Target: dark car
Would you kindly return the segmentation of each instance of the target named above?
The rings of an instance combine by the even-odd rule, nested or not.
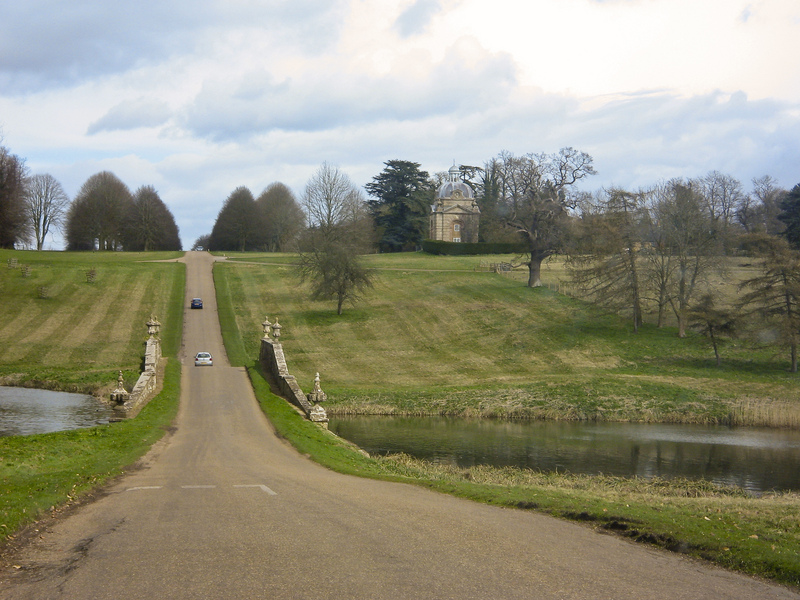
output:
[[[203,307],[203,303],[202,299],[198,298],[194,298],[191,300],[190,307],[192,309],[202,309]]]

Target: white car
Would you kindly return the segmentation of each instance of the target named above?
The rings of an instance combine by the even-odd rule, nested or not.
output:
[[[205,366],[203,365],[211,366],[213,365],[213,361],[211,353],[206,352],[198,352],[195,357],[195,366]]]

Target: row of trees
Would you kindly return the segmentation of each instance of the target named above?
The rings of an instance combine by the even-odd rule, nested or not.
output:
[[[141,186],[133,195],[123,182],[111,172],[103,171],[92,176],[83,184],[71,205],[66,218],[65,234],[67,250],[121,250],[134,251],[181,250],[179,231],[172,214],[152,186]]]
[[[161,250],[181,250],[178,228],[172,214],[152,186],[142,186],[133,195],[125,184],[111,172],[102,172],[92,176],[84,183],[72,203],[60,184],[51,174],[29,175],[24,160],[13,154],[4,146],[0,146],[0,247],[12,248],[17,244],[35,243],[36,250],[42,250],[48,233],[64,229],[67,250],[125,250],[138,251]]]
[[[656,303],[660,325],[671,308],[677,317],[681,334],[685,334],[694,302],[707,287],[708,273],[722,263],[722,257],[742,249],[743,234],[800,234],[800,215],[794,229],[789,228],[787,214],[800,214],[800,208],[788,211],[786,203],[791,194],[778,188],[769,176],[754,180],[752,193],[745,193],[740,182],[716,171],[696,180],[672,180],[633,192],[615,189],[591,193],[578,191],[575,184],[595,173],[591,156],[569,147],[555,153],[518,156],[503,152],[480,167],[461,166],[463,180],[472,186],[482,212],[480,240],[520,242],[526,251],[523,259],[529,270],[528,286],[539,286],[542,261],[555,254],[568,254],[575,282],[587,293],[612,308],[630,307],[634,328],[642,324],[642,302]],[[338,169],[324,163],[307,184],[300,204],[283,185],[273,184],[256,202],[246,188],[238,188],[225,203],[205,247],[223,250],[320,249],[320,240],[341,245],[346,241],[351,253],[413,249],[427,236],[429,207],[445,174],[428,175],[415,161],[392,160],[365,186],[369,199]],[[288,200],[279,214],[290,216],[283,221],[266,217],[266,192],[277,185]],[[268,244],[263,236],[272,220],[282,236],[280,244]]]

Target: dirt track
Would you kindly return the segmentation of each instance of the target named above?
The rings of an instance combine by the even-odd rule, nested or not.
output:
[[[204,310],[187,311],[184,336],[181,404],[176,432],[147,456],[146,467],[119,480],[103,496],[49,527],[15,558],[16,566],[0,577],[0,598],[138,599],[167,598],[391,598],[434,598],[637,599],[747,599],[800,598],[800,594],[593,531],[586,527],[527,512],[485,506],[406,485],[374,481],[335,474],[305,459],[278,439],[257,405],[244,370],[228,366],[222,345],[211,278],[212,257],[204,253],[187,253],[187,299],[199,295],[206,301]],[[198,349],[213,353],[216,366],[195,368],[191,358]]]

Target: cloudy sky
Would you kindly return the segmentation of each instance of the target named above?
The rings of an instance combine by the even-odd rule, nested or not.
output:
[[[481,165],[504,149],[515,154],[554,152],[567,145],[592,154],[598,174],[582,185],[587,191],[611,185],[636,188],[674,177],[696,177],[715,170],[738,177],[749,191],[751,178],[770,175],[784,188],[800,183],[800,3],[796,0],[223,0],[28,0],[0,6],[0,126],[5,146],[25,160],[32,173],[54,174],[72,198],[88,176],[110,169],[133,190],[152,184],[175,215],[185,249],[210,229],[223,202],[234,188],[245,184],[257,195],[274,180],[288,184],[300,198],[305,184],[324,160],[341,168],[358,186],[369,182],[391,158],[416,161],[432,174],[454,163]]]

